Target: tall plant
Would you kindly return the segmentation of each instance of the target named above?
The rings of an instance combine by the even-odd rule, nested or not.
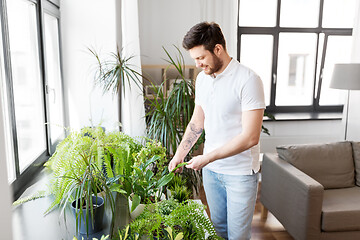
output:
[[[177,56],[174,57],[163,47],[168,59],[165,59],[169,64],[165,71],[166,71],[170,68],[174,68],[177,70],[178,76],[172,89],[166,98],[163,90],[159,90],[154,87],[156,93],[154,98],[148,98],[150,111],[146,114],[148,117],[148,137],[159,140],[167,149],[168,153],[175,152],[181,140],[182,136],[186,129],[186,127],[190,121],[195,106],[194,95],[195,91],[193,82],[185,78],[185,69],[184,58],[179,48],[175,47],[177,51]],[[164,81],[168,81],[168,79],[164,79]]]
[[[132,56],[127,57],[123,55],[123,50],[118,48],[116,52],[112,52],[108,55],[108,59],[104,59],[93,49],[89,49],[90,53],[95,57],[97,61],[97,65],[95,75],[95,84],[96,84],[103,88],[104,93],[107,92],[112,92],[113,94],[120,93],[122,86],[128,83],[129,88],[131,86],[130,81],[134,82],[142,90],[142,75],[136,69],[136,65],[131,64],[131,60],[136,56],[130,55]],[[125,95],[125,90],[123,87],[123,92]]]

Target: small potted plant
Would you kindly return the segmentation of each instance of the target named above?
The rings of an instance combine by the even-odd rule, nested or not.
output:
[[[54,196],[54,201],[45,213],[52,211],[56,207],[60,207],[62,213],[69,202],[74,210],[76,220],[76,231],[82,234],[91,234],[98,231],[102,228],[102,221],[104,213],[104,199],[98,195],[101,192],[114,210],[114,202],[112,196],[112,192],[102,169],[102,158],[103,150],[102,145],[106,135],[102,128],[99,127],[95,128],[85,128],[78,132],[73,130],[58,146],[55,153],[44,166],[51,170],[51,179],[49,193]]]
[[[205,206],[194,201],[190,200],[180,203],[176,200],[170,199],[156,203],[154,208],[146,208],[144,211],[139,217],[129,224],[126,231],[131,232],[131,236],[137,236],[140,240],[143,236],[149,239],[169,239],[168,230],[171,229],[171,235],[179,236],[184,239],[222,239],[217,236],[216,232],[209,218],[204,214]],[[125,236],[125,230],[120,231],[120,236]],[[181,233],[181,236],[177,235]],[[134,237],[129,239],[135,239]]]

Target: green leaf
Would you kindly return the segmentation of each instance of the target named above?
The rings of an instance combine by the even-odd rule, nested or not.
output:
[[[135,193],[132,197],[132,201],[131,212],[133,212],[138,205],[139,205],[141,200],[140,196],[139,196],[136,194]]]
[[[176,171],[177,169],[182,167],[188,164],[187,162],[184,162],[179,164],[170,172],[172,173]]]
[[[174,173],[172,172],[164,176],[159,180],[157,184],[157,188],[159,188],[166,185],[167,184],[171,181],[174,176]]]
[[[176,240],[180,240],[184,238],[184,236],[182,232],[181,232],[178,234],[177,235],[175,239]]]
[[[146,181],[149,182],[152,177],[153,177],[154,173],[149,169],[148,169],[145,176]]]
[[[171,239],[173,239],[172,235],[172,231],[171,227],[167,227],[166,230],[168,233]]]
[[[126,194],[127,192],[121,188],[123,186],[119,184],[112,184],[110,187],[110,191],[114,191],[122,194]]]

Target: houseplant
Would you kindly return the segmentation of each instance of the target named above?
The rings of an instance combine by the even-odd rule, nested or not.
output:
[[[175,152],[177,147],[181,141],[182,135],[185,131],[187,126],[190,121],[195,104],[194,100],[195,92],[193,82],[187,80],[185,76],[185,69],[184,58],[179,48],[174,46],[177,52],[177,57],[174,57],[163,47],[168,59],[166,60],[169,64],[168,68],[173,67],[178,71],[178,77],[172,89],[166,97],[162,90],[158,91],[154,90],[156,96],[146,99],[150,102],[149,111],[146,115],[148,116],[148,137],[159,140],[162,144],[167,149],[168,153]],[[164,79],[164,81],[168,81],[170,79]]]
[[[95,217],[97,213],[103,214],[103,210],[97,210],[98,208],[94,206],[94,202],[102,201],[98,193],[102,193],[109,205],[112,212],[114,212],[115,208],[112,192],[108,183],[108,179],[104,174],[102,167],[103,165],[102,158],[104,151],[102,145],[105,141],[106,135],[102,128],[99,127],[95,128],[85,128],[78,132],[73,130],[57,147],[56,151],[45,165],[51,172],[51,178],[48,193],[55,197],[53,202],[46,212],[47,213],[57,207],[61,207],[62,214],[68,202],[73,202],[72,206],[76,209],[84,209],[87,211],[75,211],[76,220],[76,231],[83,229],[79,226],[85,223],[85,228],[87,234],[100,229],[102,227],[93,225],[97,222]],[[98,219],[98,223],[102,225],[102,215]]]
[[[94,78],[95,80],[95,84],[103,88],[103,91],[106,92],[110,91],[114,94],[116,93],[120,93],[122,86],[124,86],[126,82],[130,85],[130,81],[133,81],[138,87],[142,89],[142,75],[136,70],[134,65],[130,63],[134,56],[125,57],[123,54],[122,49],[117,48],[117,52],[112,52],[108,55],[109,59],[105,60],[93,49],[88,48],[91,54],[95,57],[97,61],[96,70]]]
[[[45,165],[51,172],[50,188],[27,198],[18,200],[15,204],[19,204],[31,200],[49,195],[53,196],[54,200],[45,213],[45,214],[56,208],[60,208],[62,213],[69,202],[76,200],[75,208],[90,210],[85,212],[86,216],[80,210],[76,217],[78,219],[76,228],[77,230],[81,219],[85,219],[87,224],[94,215],[94,211],[92,207],[93,200],[92,196],[97,196],[100,191],[105,198],[105,203],[110,207],[112,215],[111,226],[112,233],[116,233],[118,229],[127,224],[129,219],[125,219],[129,215],[128,198],[131,194],[140,196],[138,188],[139,175],[146,177],[150,176],[146,168],[151,164],[155,164],[161,155],[159,151],[160,146],[155,143],[145,145],[121,132],[115,131],[106,134],[101,127],[94,128],[85,128],[80,131],[71,131],[67,138],[62,141],[58,146],[54,154]],[[162,174],[154,174],[155,177],[150,182],[152,191],[156,192],[156,190],[170,181],[174,173],[164,173]],[[144,164],[140,170],[134,162]],[[115,198],[113,192],[117,192]]]
[[[185,70],[184,58],[179,48],[175,46],[176,56],[171,55],[170,52],[163,47],[168,59],[164,59],[169,65],[165,71],[170,68],[176,69],[177,73],[177,78],[170,92],[166,96],[160,87],[160,91],[154,87],[154,91],[155,93],[153,97],[147,97],[146,99],[149,104],[149,110],[146,114],[147,118],[147,130],[148,137],[160,141],[164,147],[166,147],[168,158],[171,158],[172,155],[176,150],[191,119],[195,104],[195,95],[194,82],[187,79],[185,75]],[[201,178],[200,173],[186,169],[184,169],[183,173],[194,188],[197,193],[201,184]],[[204,132],[188,155],[191,155],[195,149],[199,148],[200,144],[204,141]],[[170,80],[164,78],[164,82]]]
[[[192,186],[187,186],[188,182],[184,177],[184,175],[182,174],[178,174],[173,177],[173,178],[167,185],[167,189],[170,194],[169,195],[181,203],[189,199],[192,193]]]
[[[184,239],[220,239],[216,234],[215,230],[209,218],[204,213],[205,206],[199,203],[189,200],[179,204],[176,200],[171,199],[169,200],[165,200],[155,204],[155,208],[153,209],[148,208],[135,220],[129,224],[129,228],[132,235],[136,233],[139,238],[146,236],[150,239],[166,239],[168,230],[164,231],[166,229],[171,229],[171,233],[174,235],[181,234]],[[120,235],[124,236],[125,230],[120,231]]]

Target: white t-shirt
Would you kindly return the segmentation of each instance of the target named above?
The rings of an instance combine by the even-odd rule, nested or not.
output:
[[[214,78],[210,75],[206,75],[203,71],[198,74],[196,81],[196,86],[195,103],[201,106],[204,112],[205,118],[204,122],[205,138],[205,142],[204,153],[208,153],[224,145],[237,135],[242,132],[242,112],[257,109],[264,109],[265,107],[263,84],[259,76],[250,69],[241,64],[237,61],[232,59],[224,71]],[[258,172],[260,167],[259,160],[259,144],[251,148],[236,155],[222,159],[218,159],[204,167],[217,173],[233,175],[247,175],[252,174],[252,171]]]

